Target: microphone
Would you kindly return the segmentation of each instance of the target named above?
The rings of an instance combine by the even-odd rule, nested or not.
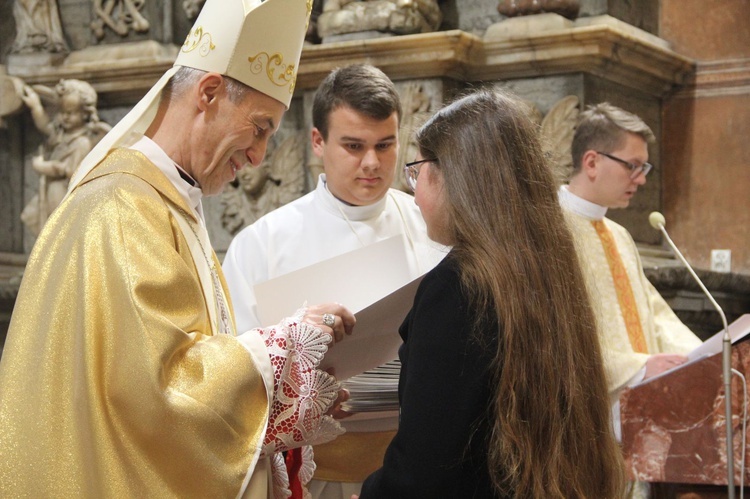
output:
[[[648,218],[650,225],[655,229],[660,230],[674,253],[682,262],[721,317],[724,328],[722,356],[723,380],[725,391],[726,442],[727,468],[728,494],[729,499],[734,499],[735,495],[734,478],[734,464],[731,393],[731,339],[726,318],[723,311],[672,240],[665,229],[666,221],[664,215],[657,211],[650,213]]]

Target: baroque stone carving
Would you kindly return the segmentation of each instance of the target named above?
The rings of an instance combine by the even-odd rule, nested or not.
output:
[[[399,133],[399,151],[397,163],[397,170],[392,187],[410,193],[412,193],[406,183],[403,171],[403,165],[407,162],[412,161],[416,158],[418,151],[414,138],[414,134],[419,128],[434,112],[430,95],[426,92],[423,84],[418,82],[411,82],[399,89],[402,106],[402,115]]]
[[[92,21],[90,26],[94,34],[98,40],[102,40],[105,35],[104,27],[108,27],[120,36],[124,37],[128,35],[131,29],[137,32],[145,32],[149,30],[150,25],[141,12],[147,0],[92,0],[92,4],[96,19]]]
[[[563,16],[571,20],[577,18],[580,8],[580,4],[579,0],[501,0],[497,8],[499,13],[509,17],[531,15],[543,13],[555,13]]]
[[[23,108],[23,102],[21,99],[24,85],[23,81],[19,78],[7,75],[4,66],[0,65],[0,128],[8,127],[3,118],[17,113]]]
[[[283,140],[278,146],[271,141],[265,159],[258,168],[246,167],[237,172],[237,179],[227,187],[221,197],[223,206],[222,225],[232,236],[267,213],[299,197],[304,193],[305,181],[304,154],[304,136],[299,132]]]
[[[571,153],[572,142],[580,109],[578,96],[565,96],[554,104],[544,117],[534,103],[528,103],[530,116],[536,122],[540,124],[541,132],[542,148],[548,159],[558,182],[565,183],[569,178],[573,167]]]
[[[186,15],[189,20],[195,20],[197,17],[205,2],[205,0],[183,0],[182,5],[184,12],[185,10]]]
[[[16,28],[16,37],[10,52],[20,54],[26,54],[38,52],[46,52],[53,53],[68,52],[68,48],[64,38],[58,10],[57,0],[15,0],[13,7],[13,12]]]
[[[321,38],[336,35],[373,31],[398,35],[436,31],[442,20],[442,14],[436,0],[325,0],[323,10],[317,21],[318,34]]]
[[[21,214],[21,220],[34,234],[38,234],[49,216],[62,200],[67,191],[69,180],[79,163],[111,127],[107,124],[99,121],[97,109],[97,94],[91,85],[86,82],[78,80],[62,80],[52,89],[39,85],[32,87],[24,84],[21,99],[30,108],[34,124],[47,138],[40,148],[39,153],[32,158],[32,167],[39,175],[39,191],[30,201]],[[41,94],[57,108],[57,112],[51,120],[42,104]]]

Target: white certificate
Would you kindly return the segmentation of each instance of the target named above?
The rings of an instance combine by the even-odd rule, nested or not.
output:
[[[407,260],[406,241],[402,234],[289,273],[259,284],[255,286],[258,314],[262,324],[275,324],[305,303],[311,305],[329,302],[341,303],[354,313],[357,319],[352,335],[331,346],[321,365],[323,369],[334,368],[337,379],[343,380],[397,358],[398,349],[401,344],[398,328],[411,307],[421,277],[415,275]]]

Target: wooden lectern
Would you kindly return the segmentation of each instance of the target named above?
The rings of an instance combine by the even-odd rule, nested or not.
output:
[[[720,347],[716,353],[711,347],[703,350],[709,353],[697,357],[691,362],[623,391],[620,397],[622,432],[622,445],[627,469],[631,479],[639,481],[721,485],[727,485],[725,400],[722,373],[722,357]],[[732,367],[750,379],[750,340],[750,315],[743,315],[729,327],[732,340]],[[743,405],[748,394],[744,393],[741,379],[735,375],[732,379],[732,418],[735,470],[735,484],[739,485],[743,449],[742,430]],[[750,468],[750,454],[745,457],[745,485],[747,485]],[[723,331],[705,342],[705,346],[717,337],[720,342]]]

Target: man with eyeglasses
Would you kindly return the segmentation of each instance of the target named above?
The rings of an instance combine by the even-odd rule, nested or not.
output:
[[[402,170],[397,168],[399,126],[402,113],[399,96],[392,81],[380,70],[370,65],[353,65],[333,70],[318,87],[313,102],[312,152],[323,162],[324,172],[319,177],[314,191],[266,215],[240,232],[230,244],[223,265],[239,328],[251,328],[258,324],[254,285],[339,255],[403,234],[407,242],[407,255],[417,274],[425,273],[436,265],[445,254],[445,249],[429,240],[421,214],[411,195],[391,188],[395,177]],[[395,433],[398,420],[393,418],[341,422],[348,432],[331,443],[314,447],[317,469],[310,489],[313,499],[347,499],[360,492],[361,482],[381,465],[385,449]],[[361,263],[372,266],[386,266],[389,262],[379,259]]]
[[[655,141],[654,134],[641,118],[607,103],[600,103],[581,112],[572,145],[573,171],[568,185],[560,188],[559,197],[577,244],[590,295],[599,318],[600,340],[608,376],[610,392],[615,402],[621,389],[661,373],[687,361],[685,355],[702,342],[681,322],[645,276],[635,243],[626,229],[605,217],[609,208],[626,208],[653,168],[648,162],[648,144]],[[619,403],[614,408],[615,429],[619,436]]]

